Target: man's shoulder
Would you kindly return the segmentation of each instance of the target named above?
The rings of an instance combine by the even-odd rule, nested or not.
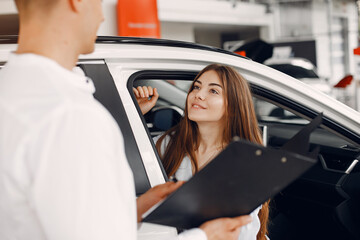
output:
[[[4,112],[11,113],[12,118],[19,118],[23,122],[38,122],[45,118],[47,118],[55,113],[69,114],[80,110],[83,114],[96,116],[98,113],[103,111],[102,107],[94,99],[91,92],[88,90],[82,91],[81,87],[73,86],[69,83],[74,79],[66,79],[67,75],[59,75],[59,72],[53,71],[42,66],[36,66],[29,64],[29,66],[10,64],[0,71],[0,107]]]
[[[28,65],[20,64],[22,65],[11,64],[7,64],[0,72],[0,92],[1,96],[12,94],[11,95],[17,94],[22,89],[26,90],[35,89],[40,90],[49,85],[47,79],[57,77],[51,74],[51,70],[45,68],[41,66],[33,65]]]

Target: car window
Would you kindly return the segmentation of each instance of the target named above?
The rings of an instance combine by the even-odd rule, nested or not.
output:
[[[150,86],[158,88],[160,96],[156,105],[153,109],[143,117],[149,132],[149,136],[152,137],[162,134],[171,127],[178,123],[182,116],[188,89],[191,84],[192,79],[179,79],[172,77],[169,72],[169,76],[164,75],[162,78],[144,77],[133,82],[133,87],[142,86]],[[300,103],[297,103],[296,108],[291,109],[291,106],[284,107],[280,100],[287,97],[283,96],[274,97],[270,100],[260,94],[257,90],[253,95],[254,106],[259,123],[263,128],[265,125],[267,132],[267,145],[271,147],[279,148],[304,127],[310,121],[303,117],[306,113],[301,113]],[[333,171],[340,171],[344,172],[348,170],[352,163],[359,153],[360,149],[349,142],[338,136],[338,134],[330,129],[319,127],[311,136],[310,140],[312,149],[320,145],[320,152],[319,157],[328,170]]]
[[[152,79],[147,80],[143,80],[135,81],[133,86],[136,88],[139,86],[150,86],[157,89],[159,94],[159,98],[154,108],[146,114],[144,116],[145,121],[148,129],[152,138],[162,134],[169,129],[174,126],[180,121],[183,116],[188,89],[190,88],[192,81],[190,80],[162,79]]]
[[[144,71],[136,75],[128,84],[128,88],[137,106],[137,102],[133,93],[133,88],[137,88],[139,86],[150,86],[157,89],[159,94],[159,98],[154,108],[143,116],[144,123],[149,131],[149,136],[154,137],[162,134],[173,126],[177,124],[182,117],[188,90],[197,73],[198,72],[178,71]],[[139,114],[141,114],[139,107],[138,109]]]
[[[359,170],[356,166],[360,152],[360,147],[341,137],[344,131],[328,119],[324,118],[323,125],[315,130],[311,135],[309,140],[310,144],[309,150],[313,151],[319,148],[317,156],[318,162],[315,166],[270,200],[271,208],[270,217],[272,224],[269,229],[270,237],[275,233],[280,232],[284,229],[284,221],[287,227],[293,227],[292,223],[296,223],[300,217],[304,223],[308,220],[308,216],[314,216],[314,209],[320,213],[321,218],[312,220],[310,226],[318,226],[318,222],[327,227],[333,225],[332,215],[322,215],[329,212],[329,206],[335,206],[344,200],[343,190],[337,186],[347,176],[357,175]],[[265,145],[272,148],[280,148],[290,139],[294,136],[313,118],[320,113],[315,113],[301,105],[301,103],[291,100],[285,96],[274,93],[269,89],[265,89],[255,85],[251,85],[253,95],[255,111],[260,125],[266,140]],[[153,111],[144,116],[138,111],[143,119],[149,133],[148,135],[150,139],[163,133],[178,122],[182,116],[181,111],[185,105],[187,87],[196,74],[185,79],[178,76],[176,78],[171,77],[171,71],[168,76],[150,76],[143,75],[139,81],[134,81],[129,87],[129,91],[132,92],[132,87],[147,85],[159,88],[160,98]],[[161,167],[161,161],[153,143],[153,148]],[[351,186],[352,181],[346,186]],[[166,109],[162,113],[161,108]]]
[[[300,124],[304,125],[308,123],[309,121],[287,110],[286,110],[282,107],[275,105],[275,104],[257,97],[253,97],[253,100],[256,113],[259,122],[280,122],[287,123]]]
[[[270,206],[271,204],[270,218],[272,223],[269,228],[270,238],[276,238],[275,236],[285,228],[292,228],[296,229],[299,219],[303,222],[308,220],[310,215],[312,216],[310,221],[306,227],[319,226],[323,229],[336,229],[340,221],[334,217],[334,209],[339,208],[336,206],[344,206],[348,202],[358,202],[358,200],[352,200],[353,197],[351,188],[355,186],[352,176],[358,176],[359,172],[358,160],[360,152],[360,146],[341,136],[346,136],[346,130],[342,129],[340,124],[333,123],[330,119],[324,117],[322,126],[317,128],[310,136],[309,140],[310,144],[309,151],[316,151],[317,147],[319,150],[316,156],[318,161],[316,165],[291,184],[285,189],[271,199]],[[271,89],[260,89],[252,85],[254,94],[254,104],[256,113],[260,124],[267,127],[267,146],[274,148],[280,148],[291,138],[301,130],[308,121],[319,113],[315,113],[303,106],[298,102],[293,101],[281,95],[271,92]],[[325,231],[319,231],[320,234],[312,239],[322,239],[321,234]],[[353,212],[352,207],[346,205],[346,209],[349,213]],[[290,236],[286,235],[285,238],[280,237],[280,239],[286,239]],[[338,239],[342,237],[338,236],[333,239]],[[345,219],[343,214],[340,219]]]
[[[281,107],[260,98],[254,96],[254,104],[259,124],[267,126],[267,132],[268,146],[278,148],[282,146],[308,123],[309,123],[309,120],[305,119],[297,114],[289,111]],[[311,147],[313,150],[316,146],[320,146],[320,152],[318,157],[327,170],[344,172],[347,171],[359,153],[360,149],[337,135],[337,134],[322,127],[318,127],[311,135],[310,140]]]

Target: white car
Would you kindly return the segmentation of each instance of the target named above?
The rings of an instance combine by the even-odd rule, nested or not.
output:
[[[226,64],[234,67],[248,80],[252,89],[258,120],[267,130],[267,146],[277,148],[281,146],[304,126],[310,120],[320,113],[324,114],[323,124],[310,137],[311,148],[320,145],[319,163],[299,179],[273,198],[271,206],[271,221],[269,237],[273,240],[294,239],[360,239],[360,166],[359,162],[360,146],[360,113],[348,107],[325,94],[295,79],[266,66],[223,50],[190,43],[164,40],[114,37],[98,37],[95,53],[81,56],[78,63],[88,77],[92,78],[97,90],[94,95],[111,113],[121,128],[125,141],[126,154],[134,174],[137,195],[141,194],[151,187],[168,180],[154,146],[152,138],[175,124],[182,116],[186,95],[186,89],[199,71],[209,64],[214,63]],[[143,117],[132,92],[132,87],[145,84],[158,88],[160,98],[155,108]],[[178,233],[175,228],[143,223],[139,227],[139,239],[166,239]],[[4,36],[0,41],[0,66],[5,64],[11,51],[16,49],[16,39]]]
[[[264,64],[284,73],[297,79],[327,94],[332,95],[332,88],[328,82],[323,78],[319,77],[317,73],[316,68],[309,60],[302,58],[283,58],[279,59],[275,58],[270,58],[265,61]]]

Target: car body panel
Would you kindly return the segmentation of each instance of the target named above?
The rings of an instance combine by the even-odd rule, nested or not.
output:
[[[127,80],[135,71],[125,70],[119,70],[117,64],[113,67],[110,62],[108,65],[109,69],[113,76],[117,89],[122,100],[124,104],[124,107],[129,119],[133,119],[130,122],[134,136],[137,142],[143,162],[145,168],[148,175],[151,186],[155,186],[166,181],[162,175],[161,169],[157,160],[157,156],[155,155],[154,150],[148,138],[144,138],[147,134],[145,128],[138,126],[144,126],[140,118],[137,110],[135,106],[127,88]]]

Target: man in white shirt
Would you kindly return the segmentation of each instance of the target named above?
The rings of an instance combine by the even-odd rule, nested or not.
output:
[[[93,98],[94,86],[90,80],[71,71],[76,64],[79,54],[86,54],[93,51],[98,27],[103,20],[100,0],[16,0],[20,18],[19,44],[16,53],[12,54],[7,64],[0,73],[0,240],[12,239],[63,240],[121,239],[136,240],[136,210],[139,215],[180,186],[180,184],[169,183],[153,188],[139,198],[136,206],[133,177],[126,159],[121,132],[109,113]],[[249,217],[218,219],[203,224],[199,229],[194,229],[179,235],[179,239],[236,239],[241,227],[250,221]]]

